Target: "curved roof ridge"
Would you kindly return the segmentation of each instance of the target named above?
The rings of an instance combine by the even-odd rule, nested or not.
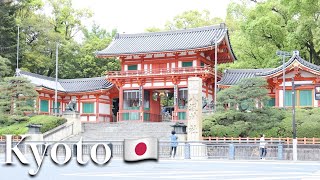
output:
[[[35,77],[42,79],[50,80],[51,81],[55,81],[55,78],[43,75],[38,74],[25,71],[21,71],[20,69],[19,73],[25,75],[27,75]]]
[[[205,26],[203,27],[192,28],[184,29],[170,30],[155,32],[146,32],[142,33],[122,34],[117,34],[119,35],[115,38],[117,39],[124,38],[139,37],[156,36],[172,34],[187,33],[199,31],[209,30],[216,29],[228,29],[226,28],[227,27],[220,25],[224,23],[222,23],[218,25]]]
[[[255,69],[227,69],[226,73],[227,72],[245,72],[243,71],[249,72],[266,71],[274,69],[275,68],[259,68]]]
[[[81,81],[96,80],[105,80],[106,78],[102,76],[101,77],[97,77],[87,78],[81,78],[67,79],[59,79],[60,82],[75,81]]]
[[[320,66],[316,65],[305,60],[298,55],[300,54],[294,53],[290,59],[285,63],[285,68],[289,67],[296,59],[299,62],[303,65],[316,71],[320,71]],[[281,65],[276,68],[275,68],[272,70],[265,72],[259,73],[260,76],[267,76],[271,75],[280,71],[282,71],[283,67],[283,65]]]
[[[93,91],[101,89],[108,89],[112,87],[113,85],[112,83],[108,81],[105,77],[94,77],[92,78],[87,78],[67,79],[58,79],[58,87],[57,85],[58,90],[62,92],[86,92]],[[24,71],[20,71],[20,74],[25,77],[29,79],[33,84],[54,90],[55,88],[55,78],[49,77],[46,76],[33,73]]]
[[[237,84],[241,79],[259,77],[259,75],[258,74],[262,72],[268,71],[271,69],[267,68],[261,68],[259,69],[227,69],[224,73],[221,80],[216,84],[221,85],[225,85],[229,86]]]

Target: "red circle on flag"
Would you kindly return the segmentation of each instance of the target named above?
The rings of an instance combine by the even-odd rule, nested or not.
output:
[[[144,154],[145,154],[145,153],[147,149],[147,147],[145,143],[141,142],[137,144],[135,148],[135,153],[140,156]]]

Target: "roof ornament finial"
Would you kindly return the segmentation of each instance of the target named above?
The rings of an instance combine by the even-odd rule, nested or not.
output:
[[[294,50],[293,53],[293,55],[295,55],[299,56],[299,51],[298,50]]]
[[[220,28],[225,29],[226,29],[226,24],[224,23],[220,23]]]

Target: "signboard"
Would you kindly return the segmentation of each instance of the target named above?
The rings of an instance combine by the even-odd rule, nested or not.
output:
[[[320,100],[320,86],[315,86],[315,100]]]

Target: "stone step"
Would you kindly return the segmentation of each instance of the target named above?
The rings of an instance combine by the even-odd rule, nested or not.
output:
[[[170,134],[173,129],[171,126],[175,122],[159,122],[155,123],[151,122],[134,122],[126,121],[128,122],[108,123],[83,123],[84,132],[80,134],[66,139],[66,140],[75,141],[79,140],[81,137],[85,140],[114,140],[135,139],[147,137],[155,137],[161,140],[169,140]]]

